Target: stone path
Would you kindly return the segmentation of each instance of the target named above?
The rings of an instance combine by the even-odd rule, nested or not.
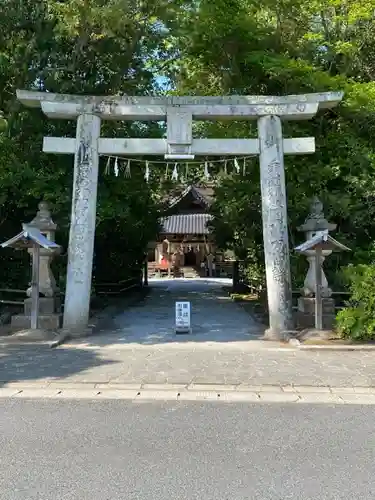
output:
[[[277,387],[300,386],[352,388],[375,387],[375,351],[322,351],[314,352],[282,347],[278,344],[258,340],[263,330],[240,306],[229,301],[220,288],[223,282],[201,282],[196,289],[194,283],[164,281],[156,284],[156,290],[143,304],[120,313],[111,319],[111,330],[52,349],[45,345],[19,345],[0,341],[0,387],[10,383],[47,385],[54,383],[60,385],[89,384],[93,387],[100,384],[111,386],[123,384],[137,388],[149,385],[169,386],[176,384],[187,386],[191,384],[225,386]],[[173,331],[174,310],[173,300],[188,298],[192,303],[194,335],[176,335]]]
[[[262,336],[264,331],[261,326],[246,313],[241,306],[233,302],[223,289],[225,285],[231,285],[231,280],[225,279],[150,279],[151,293],[144,301],[115,316],[110,324],[106,324],[105,332],[89,339],[89,344],[99,346],[119,344],[159,345],[163,344],[192,342],[196,343],[248,341],[258,339]],[[175,320],[175,305],[176,301],[190,301],[191,307],[192,335],[176,335],[174,328]],[[77,341],[76,345],[83,342]]]
[[[0,346],[0,386],[7,382],[36,382],[44,384],[53,381],[61,383],[122,384],[136,384],[137,387],[143,384],[220,384],[224,385],[279,386],[293,385],[343,387],[375,387],[375,351],[365,352],[358,351],[346,352],[322,351],[316,352],[277,348],[258,348],[258,344],[236,342],[212,344],[196,343],[178,345],[172,344],[145,346],[130,344],[119,347],[114,346],[98,347],[92,346],[64,345],[56,349],[51,349],[47,346],[17,345]]]

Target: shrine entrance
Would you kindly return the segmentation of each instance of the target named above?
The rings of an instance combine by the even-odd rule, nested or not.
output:
[[[315,138],[283,138],[282,120],[307,120],[313,118],[319,109],[334,108],[341,100],[344,94],[337,92],[283,96],[228,96],[220,97],[208,96],[180,97],[176,96],[144,97],[115,96],[110,97],[67,95],[19,90],[16,95],[20,101],[29,107],[40,107],[48,117],[58,119],[77,120],[76,138],[44,137],[43,151],[47,153],[74,154],[74,177],[68,259],[68,265],[64,315],[64,328],[69,331],[71,336],[79,335],[88,326],[96,214],[99,155],[117,156],[144,155],[164,156],[166,160],[187,161],[199,156],[252,156],[259,155],[262,203],[263,232],[269,317],[269,327],[265,338],[283,339],[283,332],[292,328],[292,302],[284,163],[284,155],[313,153],[315,149]],[[193,139],[192,126],[194,120],[258,120],[258,139]],[[167,120],[167,137],[163,139],[122,139],[100,138],[101,120],[153,121]]]
[[[193,249],[189,249],[184,255],[184,266],[189,267],[195,267],[197,264],[197,257]]]

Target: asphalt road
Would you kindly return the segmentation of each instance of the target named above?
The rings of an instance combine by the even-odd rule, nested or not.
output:
[[[375,461],[374,406],[359,406],[241,405],[205,403],[131,403],[123,401],[92,402],[88,401],[0,400],[0,500],[152,500],[240,500],[332,499],[369,500],[374,498],[375,484],[374,465]]]

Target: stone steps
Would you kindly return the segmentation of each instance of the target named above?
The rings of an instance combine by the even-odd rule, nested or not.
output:
[[[197,270],[193,267],[182,267],[181,270],[184,278],[188,278],[193,279],[201,277]]]

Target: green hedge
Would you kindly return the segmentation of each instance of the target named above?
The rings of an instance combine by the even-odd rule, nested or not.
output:
[[[375,264],[365,265],[350,266],[346,269],[345,274],[350,283],[349,288],[351,295],[346,307],[338,313],[336,320],[338,330],[344,338],[355,340],[370,341],[375,340]]]

